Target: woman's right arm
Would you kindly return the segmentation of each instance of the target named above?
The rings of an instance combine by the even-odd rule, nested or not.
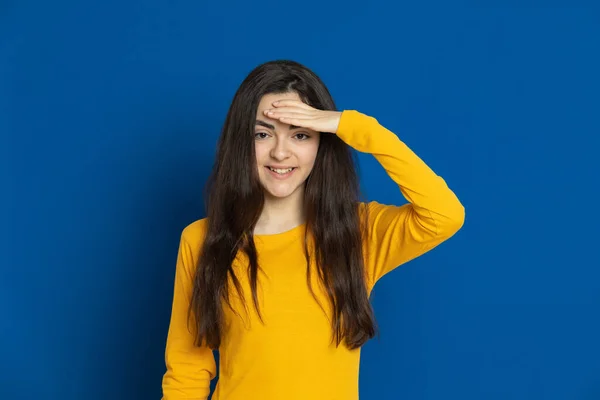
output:
[[[194,336],[188,329],[187,319],[193,284],[193,269],[195,265],[191,247],[182,234],[180,241],[176,266],[172,310],[166,345],[165,355],[166,371],[162,379],[163,400],[196,399],[208,399],[210,392],[210,382],[216,375],[216,364],[212,350],[207,347],[198,347],[194,345]],[[189,327],[195,332],[194,324],[190,323]],[[191,323],[195,318],[191,318]]]

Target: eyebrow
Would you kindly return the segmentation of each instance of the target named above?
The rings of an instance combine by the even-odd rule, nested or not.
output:
[[[259,125],[267,128],[273,130],[275,130],[274,126],[263,121],[257,119],[256,121],[256,125]],[[301,127],[293,125],[290,125],[288,130],[292,130],[301,128]]]

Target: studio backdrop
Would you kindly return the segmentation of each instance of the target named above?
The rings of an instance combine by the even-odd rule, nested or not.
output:
[[[593,6],[510,2],[487,6],[433,2],[331,2],[75,1],[31,1],[0,3],[0,150],[2,186],[2,256],[0,270],[0,399],[143,400],[160,398],[178,242],[184,226],[205,216],[202,192],[214,160],[216,142],[234,94],[245,75],[262,61],[291,58],[312,68],[327,84],[339,109],[354,109],[374,117],[411,147],[455,192],[467,210],[465,225],[454,237],[431,252],[396,269],[379,282],[371,295],[381,334],[361,349],[360,399],[563,400],[600,400],[600,263],[598,255],[598,175],[600,12]],[[359,154],[361,180],[365,198],[385,203],[404,203],[401,192],[371,155]]]

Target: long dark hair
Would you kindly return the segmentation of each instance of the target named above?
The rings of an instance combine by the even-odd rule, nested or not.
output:
[[[226,118],[218,143],[215,163],[206,188],[207,228],[196,270],[190,307],[195,317],[196,345],[202,345],[204,340],[211,349],[219,348],[224,325],[223,299],[230,307],[228,278],[232,281],[243,300],[243,293],[232,265],[238,251],[246,254],[249,265],[248,275],[255,307],[261,320],[257,294],[258,257],[253,238],[253,231],[264,205],[264,193],[259,181],[254,148],[254,133],[257,107],[264,94],[296,92],[305,103],[322,110],[337,110],[333,100],[325,85],[315,73],[299,63],[288,60],[277,60],[261,64],[249,73],[236,92]],[[360,192],[356,163],[351,148],[334,134],[322,134],[313,169],[307,179],[304,195],[306,226],[304,249],[307,259],[307,282],[315,300],[310,281],[310,257],[314,254],[317,273],[330,301],[333,339],[338,347],[343,339],[349,349],[358,348],[375,335],[376,324],[368,293],[364,271],[363,238],[366,225],[361,223]],[[309,234],[314,248],[314,252],[309,252]]]

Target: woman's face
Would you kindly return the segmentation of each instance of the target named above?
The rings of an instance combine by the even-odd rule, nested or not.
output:
[[[256,117],[255,134],[255,149],[259,178],[267,197],[278,199],[286,198],[290,196],[303,196],[304,184],[314,165],[320,141],[320,133],[309,129],[293,127],[291,130],[289,125],[263,115],[265,110],[273,108],[272,103],[278,100],[288,99],[301,100],[296,92],[278,94],[270,94],[264,95],[259,104]]]

